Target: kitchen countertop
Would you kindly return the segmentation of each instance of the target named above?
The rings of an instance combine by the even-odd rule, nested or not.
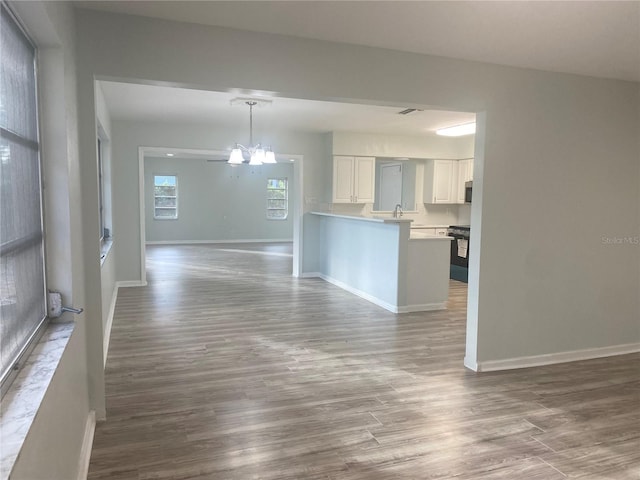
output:
[[[388,223],[392,224],[409,223],[414,221],[411,219],[383,217],[373,217],[355,216],[336,214],[324,212],[309,212],[314,215],[324,216],[354,220],[363,221],[367,221],[381,223]]]
[[[409,240],[445,240],[449,241],[453,240],[453,237],[440,235],[435,235],[429,234],[414,230],[410,232]]]
[[[413,229],[420,229],[439,228],[449,228],[449,225],[432,225],[416,224],[412,224],[411,227]]]

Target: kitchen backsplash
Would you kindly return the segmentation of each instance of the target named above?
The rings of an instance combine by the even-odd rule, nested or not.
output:
[[[412,212],[405,211],[402,218],[413,219],[415,224],[430,225],[464,225],[469,224],[470,214],[470,206],[464,205],[431,205],[419,204],[416,211]],[[372,211],[373,204],[335,204],[328,204],[326,211],[337,214],[369,217],[376,216],[392,216],[388,212],[382,213]]]

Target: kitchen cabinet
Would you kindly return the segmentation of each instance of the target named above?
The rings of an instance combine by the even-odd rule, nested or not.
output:
[[[465,183],[473,180],[473,159],[465,159],[457,161],[457,174],[456,203],[463,204],[465,203]]]
[[[422,234],[432,236],[447,236],[447,228],[435,227],[420,227],[416,228],[411,228],[411,233],[417,233],[418,235]]]
[[[456,194],[455,189],[458,171],[457,170],[457,160],[427,160],[425,167],[424,189],[423,196],[424,203],[431,204],[451,204],[456,203]]]
[[[333,203],[374,203],[375,179],[375,157],[345,156],[333,156]]]

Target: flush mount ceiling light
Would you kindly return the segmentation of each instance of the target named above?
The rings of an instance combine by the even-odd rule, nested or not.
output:
[[[242,102],[249,106],[249,114],[250,112],[249,125],[250,129],[249,136],[249,146],[245,146],[236,142],[234,150],[233,148],[227,163],[234,165],[246,163],[250,165],[257,165],[276,163],[275,155],[270,146],[265,150],[260,143],[253,145],[253,124],[252,115],[253,107],[262,103],[269,103],[271,102],[252,99],[235,99],[231,101],[232,104]]]
[[[475,134],[476,130],[476,122],[469,123],[435,130],[437,135],[454,137],[458,136],[462,136],[466,135]]]

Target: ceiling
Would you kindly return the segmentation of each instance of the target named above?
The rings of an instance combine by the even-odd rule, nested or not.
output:
[[[419,111],[406,115],[397,114],[407,106],[392,107],[305,100],[278,97],[270,99],[272,104],[253,107],[254,127],[257,132],[266,126],[271,130],[322,133],[332,131],[341,131],[394,134],[401,135],[434,135],[436,129],[475,121],[475,113],[429,110]],[[249,107],[243,102],[231,104],[232,99],[237,98],[236,94],[190,89],[100,81],[101,87],[112,118],[156,122],[162,122],[171,117],[171,122],[191,124],[204,123],[212,127],[237,128],[248,128],[249,118]]]
[[[84,1],[74,3],[80,7],[181,21],[370,46],[505,65],[625,80],[640,81],[640,1],[381,1]]]

